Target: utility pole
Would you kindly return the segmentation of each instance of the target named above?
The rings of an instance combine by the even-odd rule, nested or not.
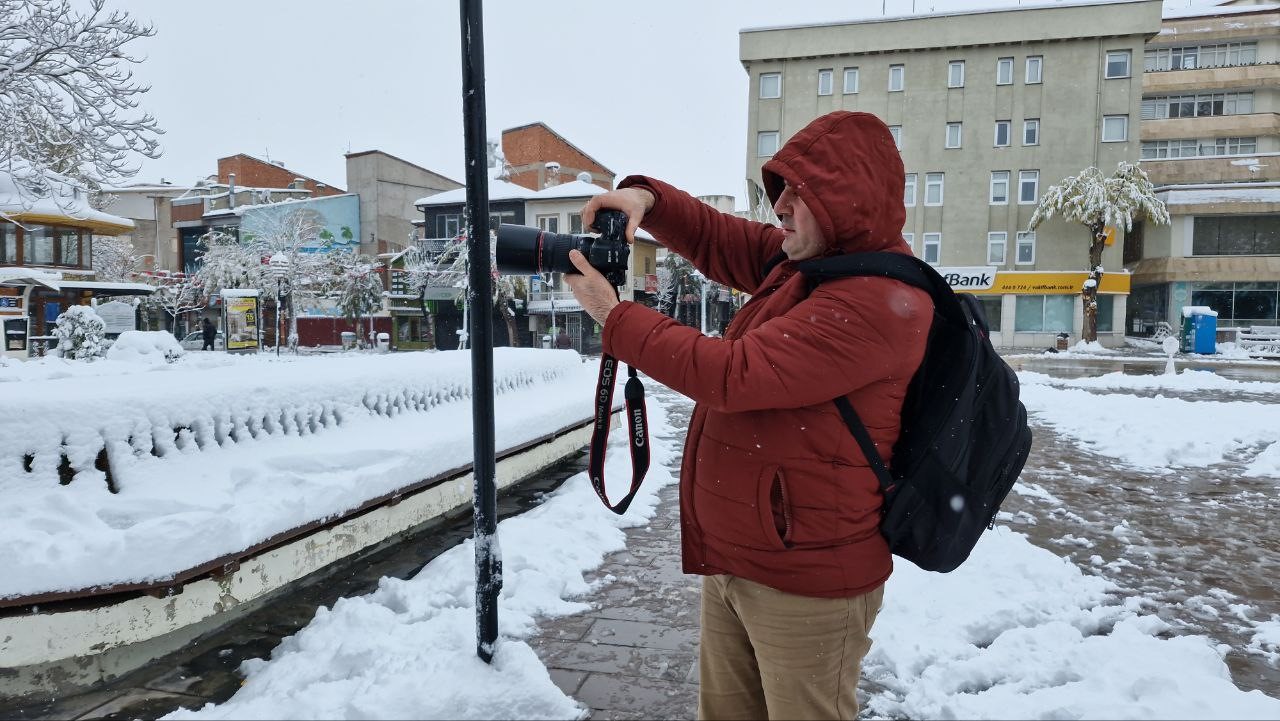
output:
[[[495,429],[493,387],[492,319],[490,311],[491,278],[488,177],[482,0],[460,0],[464,134],[466,167],[466,236],[469,242],[469,282],[467,301],[472,310],[468,318],[473,388],[473,467],[474,489],[473,512],[476,573],[476,612],[477,654],[486,664],[492,661],[498,628],[498,596],[502,583],[501,561],[496,539]]]

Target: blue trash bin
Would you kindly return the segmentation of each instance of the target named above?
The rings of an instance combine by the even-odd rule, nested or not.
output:
[[[1191,352],[1199,354],[1216,354],[1216,312],[1210,308],[1202,306],[1187,306],[1183,309],[1183,321],[1181,349],[1184,352]]]

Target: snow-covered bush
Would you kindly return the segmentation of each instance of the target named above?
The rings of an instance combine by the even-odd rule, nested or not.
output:
[[[159,363],[164,362],[173,363],[186,353],[173,334],[167,331],[135,331],[122,332],[105,354],[107,359],[121,361]]]
[[[76,305],[69,308],[58,317],[53,334],[58,339],[57,348],[62,357],[78,360],[91,360],[104,354],[108,345],[105,338],[105,323],[91,307]]]

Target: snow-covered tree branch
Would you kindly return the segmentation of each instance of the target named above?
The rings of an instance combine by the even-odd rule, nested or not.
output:
[[[155,159],[160,153],[157,137],[162,132],[149,114],[137,115],[138,97],[150,89],[133,81],[129,65],[140,61],[126,54],[124,47],[135,39],[154,36],[154,28],[136,22],[125,11],[104,11],[106,0],[90,0],[88,10],[81,10],[69,0],[0,0],[0,158],[10,172],[27,163],[34,172],[24,173],[31,198],[51,197],[49,172],[58,173],[84,182],[94,191],[100,183],[115,182],[132,176],[139,169],[130,165],[133,154]]]
[[[1103,275],[1102,258],[1108,227],[1131,232],[1134,219],[1141,219],[1157,224],[1170,224],[1169,216],[1163,202],[1156,197],[1153,186],[1146,174],[1136,164],[1121,162],[1110,178],[1106,177],[1095,167],[1090,167],[1047,190],[1029,222],[1028,230],[1033,230],[1055,216],[1061,216],[1063,220],[1084,225],[1089,232],[1088,259],[1089,275],[1081,290],[1084,309],[1082,339],[1091,343],[1097,339],[1097,294]]]
[[[136,254],[131,241],[117,236],[94,236],[92,243],[92,263],[96,280],[108,282],[127,282],[133,279],[141,264],[141,256]]]

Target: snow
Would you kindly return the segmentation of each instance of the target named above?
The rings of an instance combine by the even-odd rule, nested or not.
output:
[[[11,283],[17,283],[25,285],[32,284],[44,285],[53,289],[60,289],[61,276],[57,273],[34,268],[10,266],[0,268],[0,285]]]
[[[1185,319],[1196,315],[1201,315],[1217,317],[1218,313],[1210,307],[1206,306],[1183,306],[1181,310],[1182,315]]]
[[[1215,189],[1174,189],[1163,190],[1158,193],[1162,198],[1167,206],[1196,205],[1201,204],[1234,202],[1239,203],[1280,203],[1280,187],[1242,187],[1222,186]]]
[[[531,201],[557,199],[587,198],[607,192],[602,186],[576,179],[570,182],[563,183],[545,188],[534,193],[527,199]]]
[[[490,201],[511,200],[523,200],[533,198],[535,191],[500,179],[492,178],[488,180],[488,197]],[[455,189],[424,197],[414,201],[414,205],[420,209],[424,207],[432,206],[462,204],[466,202],[466,187]]]
[[[107,360],[152,364],[173,362],[186,353],[172,333],[165,331],[143,331],[131,330],[121,333],[107,351],[106,356]]]
[[[103,360],[86,364],[48,358],[0,367],[0,389],[24,416],[0,421],[0,490],[11,503],[0,511],[0,552],[8,560],[0,595],[158,578],[310,519],[339,512],[366,499],[470,460],[469,352],[293,357],[190,354],[171,364]],[[1151,613],[1153,600],[1123,594],[1116,584],[1002,526],[984,535],[967,564],[951,574],[931,574],[900,560],[889,583],[863,672],[874,683],[866,711],[878,718],[1278,718],[1280,700],[1234,687],[1219,643],[1200,635],[1180,635]],[[384,578],[372,594],[338,600],[264,659],[245,662],[245,685],[226,703],[176,712],[165,718],[580,718],[585,710],[557,688],[529,642],[542,620],[583,612],[612,577],[589,580],[608,554],[626,548],[625,528],[646,525],[656,511],[657,492],[673,482],[676,435],[663,402],[649,394],[653,463],[639,495],[623,517],[606,511],[580,472],[533,509],[499,524],[497,539],[505,569],[493,665],[475,656],[474,545],[470,540],[437,557],[412,579]],[[1239,458],[1280,479],[1280,406],[1247,400],[1280,392],[1280,383],[1234,381],[1208,372],[1064,379],[1026,371],[1018,374],[1032,419],[1124,467],[1173,469]],[[497,447],[512,446],[589,415],[596,368],[569,351],[495,349]],[[1236,612],[1252,633],[1247,652],[1280,659],[1280,617],[1250,621],[1243,603]],[[122,451],[117,494],[107,492],[90,459],[103,438]],[[620,492],[631,472],[624,428],[614,428],[606,473]],[[80,471],[70,485],[60,487],[47,455],[63,442]],[[227,438],[228,429],[251,425],[255,416],[284,421],[251,437]],[[133,454],[121,432],[141,434],[139,443],[163,446],[163,455]],[[1014,492],[1056,502],[1050,489],[1020,482]],[[41,454],[30,475],[14,465],[14,454]],[[123,334],[120,350],[143,347],[146,334]],[[343,416],[338,428],[308,424],[326,414]],[[1205,391],[1230,400],[1183,400]]]
[[[34,172],[24,160],[11,159],[5,167],[12,170],[0,170],[0,217],[49,216],[65,219],[73,224],[75,220],[104,224],[126,232],[134,228],[134,221],[93,209],[89,204],[87,194],[83,186],[64,176],[53,173],[46,173],[51,189],[58,197],[38,197],[18,185],[21,179],[29,176]]]
[[[176,363],[152,364],[106,359],[88,363],[49,358],[0,366],[0,387],[7,406],[24,410],[0,417],[0,492],[8,502],[0,507],[0,556],[9,559],[0,580],[0,598],[108,584],[153,581],[251,546],[278,533],[357,507],[364,501],[471,462],[470,352],[442,352],[286,357],[189,354]],[[571,351],[498,348],[493,352],[497,448],[513,447],[590,417],[596,368]],[[112,458],[114,494],[93,462],[104,445]],[[58,468],[64,453],[77,473],[69,486],[59,486]]]

